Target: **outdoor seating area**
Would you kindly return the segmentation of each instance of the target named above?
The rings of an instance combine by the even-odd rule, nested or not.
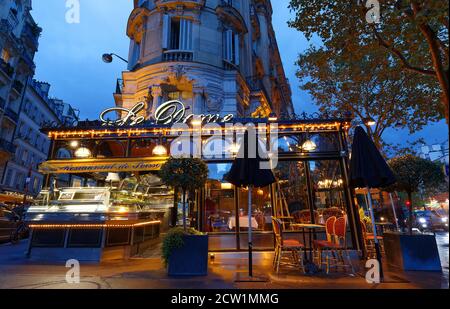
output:
[[[289,224],[283,224],[283,220],[273,217],[272,220],[273,230],[276,241],[273,264],[274,271],[278,274],[280,273],[280,268],[286,265],[290,266],[294,265],[305,274],[323,273],[330,274],[332,269],[353,274],[355,270],[352,264],[347,243],[347,233],[348,223],[345,216],[332,216],[327,218],[326,224],[297,223],[290,221]],[[321,239],[324,231],[326,239]]]

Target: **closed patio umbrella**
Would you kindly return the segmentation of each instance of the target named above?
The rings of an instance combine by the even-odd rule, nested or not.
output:
[[[253,249],[252,234],[252,190],[254,187],[261,188],[268,186],[276,181],[275,177],[271,169],[262,169],[260,164],[264,162],[268,163],[270,159],[264,159],[267,157],[264,151],[258,142],[256,131],[254,127],[249,127],[245,133],[244,140],[240,148],[238,156],[233,163],[230,171],[226,177],[227,181],[238,187],[248,187],[248,218],[249,260],[249,274],[250,280],[253,276],[252,249]]]
[[[368,203],[372,222],[377,258],[380,264],[380,277],[383,278],[383,274],[381,266],[381,254],[377,233],[370,189],[375,188],[382,188],[387,187],[395,183],[396,179],[392,171],[381,154],[367,134],[359,125],[355,130],[352,148],[352,152],[350,164],[350,185],[354,188],[366,188],[368,193]]]

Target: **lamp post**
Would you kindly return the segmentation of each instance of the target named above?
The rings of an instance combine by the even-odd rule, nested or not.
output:
[[[113,56],[117,57],[118,58],[128,64],[128,61],[122,57],[114,53],[106,53],[102,55],[102,58],[103,62],[107,63],[111,63],[113,60]]]

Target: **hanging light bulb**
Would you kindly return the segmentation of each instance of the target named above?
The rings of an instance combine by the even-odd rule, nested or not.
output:
[[[153,155],[158,156],[166,156],[168,152],[167,151],[166,147],[165,147],[162,145],[157,145],[153,150],[153,152],[152,150]]]
[[[317,149],[317,145],[311,140],[308,140],[303,143],[302,148],[304,151],[308,151],[309,152],[313,151]]]
[[[76,158],[87,158],[91,157],[91,152],[88,148],[84,147],[81,147],[77,149],[74,154]]]
[[[69,143],[70,147],[75,149],[75,148],[79,147],[79,142],[75,140],[73,141],[72,141]]]

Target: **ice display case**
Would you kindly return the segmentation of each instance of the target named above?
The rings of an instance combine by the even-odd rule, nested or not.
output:
[[[160,231],[165,228],[166,220],[170,207],[173,207],[173,194],[169,189],[161,188],[154,193],[144,192],[136,187],[132,190],[119,189],[112,187],[94,187],[90,188],[67,188],[51,191],[43,191],[27,212],[26,220],[32,231],[30,239],[29,252],[31,257],[58,259],[76,258],[80,260],[98,261],[121,258],[126,258],[140,253],[159,238]]]

